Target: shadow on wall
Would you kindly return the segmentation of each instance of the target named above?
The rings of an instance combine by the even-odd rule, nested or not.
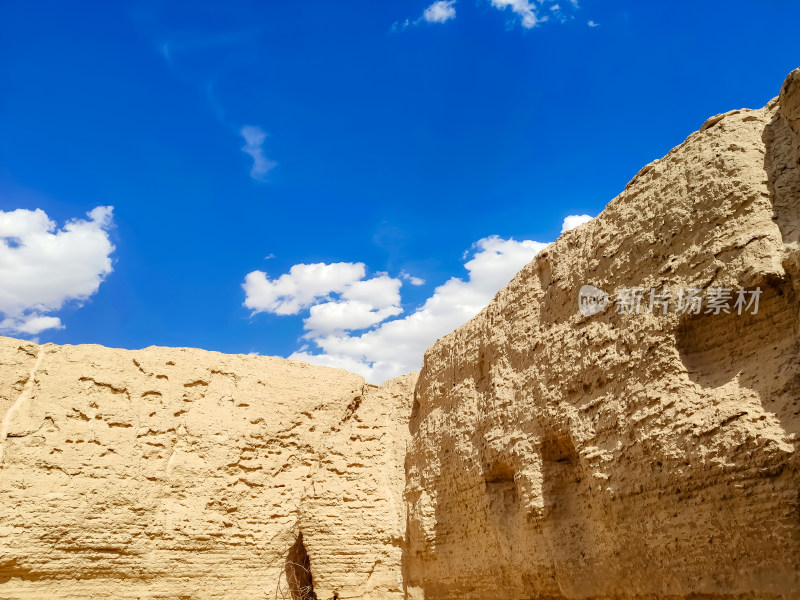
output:
[[[589,499],[591,493],[581,466],[579,455],[569,435],[565,432],[561,435],[546,438],[541,442],[542,492],[545,510],[542,521],[543,530],[553,559],[553,573],[556,582],[565,582],[570,589],[564,590],[559,583],[559,592],[580,595],[589,595],[595,588],[595,573],[586,566],[592,562],[593,548],[599,547],[590,530],[591,517],[585,512],[590,505]]]
[[[765,128],[762,138],[766,148],[764,165],[773,212],[773,220],[779,229],[786,251],[783,258],[784,277],[767,277],[750,274],[752,280],[739,282],[744,286],[762,288],[758,314],[703,314],[684,317],[676,333],[677,348],[690,379],[703,388],[720,388],[736,378],[741,387],[751,389],[758,395],[765,410],[775,415],[787,433],[800,433],[800,278],[800,136],[791,129],[785,118],[776,116]],[[777,374],[774,378],[764,378],[765,365]]]
[[[763,361],[776,361],[770,364],[780,364],[789,357],[797,335],[798,321],[797,301],[791,280],[787,278],[771,278],[755,282],[762,291],[757,314],[744,313],[740,315],[734,309],[729,313],[688,315],[683,318],[676,332],[677,349],[690,379],[704,388],[715,388],[723,386],[738,376],[740,385],[754,389],[763,378]]]

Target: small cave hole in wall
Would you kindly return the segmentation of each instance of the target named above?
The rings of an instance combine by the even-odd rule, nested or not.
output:
[[[501,460],[488,463],[485,475],[485,481],[490,513],[496,515],[507,515],[514,512],[518,505],[518,492],[515,480],[515,473],[510,463]]]
[[[285,576],[292,600],[318,600],[314,591],[310,560],[303,541],[303,534],[300,532],[294,544],[290,549],[288,553],[285,565]]]
[[[565,518],[574,511],[574,505],[580,492],[581,477],[578,454],[569,436],[563,435],[558,437],[553,437],[543,440],[541,448],[543,487],[542,491],[547,509],[560,518]]]

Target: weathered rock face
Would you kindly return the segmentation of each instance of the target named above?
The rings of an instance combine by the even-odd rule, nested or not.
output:
[[[418,383],[414,374],[375,387],[343,371],[262,357],[232,356],[187,349],[114,350],[95,346],[55,346],[0,339],[0,598],[342,599],[645,599],[800,598],[800,69],[766,108],[718,114],[663,159],[646,166],[597,219],[563,236],[526,267],[480,315],[429,349]],[[587,317],[579,312],[579,292],[585,284],[605,291],[618,301]],[[701,289],[707,303],[698,311],[677,312],[680,290]],[[641,288],[640,312],[620,312],[623,289]],[[761,291],[758,308],[734,305],[739,289]],[[710,308],[708,298],[730,289],[727,312]]]
[[[407,459],[409,526],[406,583],[426,598],[566,598],[800,597],[800,475],[797,470],[800,427],[800,166],[800,70],[786,82],[780,99],[761,110],[734,111],[715,117],[664,158],[646,166],[597,219],[566,234],[523,269],[479,316],[429,349],[419,379],[411,424],[413,436]],[[647,313],[650,289],[712,288],[762,288],[759,312],[732,313],[676,315],[676,297],[665,314],[621,314],[613,301],[605,311],[585,318],[578,311],[578,294],[584,283],[618,295],[623,288],[643,288],[642,313]]]
[[[401,377],[378,388],[347,372],[265,357],[229,356],[196,350],[154,348],[138,351],[114,350],[96,346],[42,346],[0,337],[0,462],[0,598],[232,598],[293,598],[290,588],[312,583],[318,598],[402,598],[402,541],[405,531],[403,464],[414,376]]]

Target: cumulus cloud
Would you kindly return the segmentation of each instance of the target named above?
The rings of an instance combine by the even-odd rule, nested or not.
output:
[[[587,21],[587,25],[591,28],[598,27],[599,25],[599,24],[592,20]]]
[[[384,273],[373,278],[353,282],[341,292],[339,299],[311,306],[309,316],[304,322],[304,326],[308,333],[306,337],[314,338],[346,331],[366,329],[402,312],[400,305],[401,300],[399,290],[403,282]]]
[[[246,275],[243,287],[246,295],[245,304],[255,314],[263,312],[281,315],[295,315],[308,308],[310,314],[303,320],[307,338],[312,338],[368,328],[402,312],[399,290],[403,282],[382,272],[367,280],[364,263],[316,263],[294,265],[289,273],[272,280],[262,271],[255,271]]]
[[[329,297],[330,293],[342,293],[346,288],[364,277],[366,266],[362,263],[315,263],[294,265],[289,272],[271,281],[264,271],[254,271],[246,275],[245,282],[243,286],[246,294],[245,306],[251,309],[254,313],[265,312],[283,315],[292,315],[298,313],[320,299]]]
[[[429,23],[443,23],[456,17],[455,0],[439,0],[430,5],[424,12],[422,18]]]
[[[89,219],[76,219],[68,222],[60,230],[42,209],[28,210],[0,211],[0,332],[14,335],[23,334],[36,335],[48,329],[62,328],[60,318],[48,314],[60,309],[69,301],[83,302],[95,294],[105,277],[113,271],[111,255],[115,249],[109,238],[108,232],[112,225],[112,207],[100,206],[87,213]]]
[[[583,224],[592,220],[593,218],[592,216],[584,214],[580,215],[570,215],[565,218],[563,222],[561,232],[562,234]]]
[[[478,313],[509,280],[547,244],[528,240],[519,241],[491,236],[475,242],[464,266],[468,274],[466,279],[453,277],[435,289],[432,295],[414,312],[403,318],[383,321],[376,327],[360,334],[336,333],[327,334],[319,328],[308,337],[315,348],[308,345],[293,353],[290,358],[325,366],[339,367],[361,374],[370,382],[379,383],[389,378],[418,369],[424,352],[435,340],[452,331]]]
[[[305,336],[313,338],[353,330],[360,330],[368,328],[402,312],[402,308],[395,305],[384,307],[377,307],[368,303],[353,301],[340,301],[338,302],[328,302],[311,307],[309,317],[304,320],[304,325],[308,332]]]
[[[253,159],[253,165],[250,172],[251,177],[257,180],[262,181],[271,170],[277,166],[277,163],[269,159],[265,156],[263,146],[267,136],[266,132],[258,126],[243,126],[240,132],[245,141],[245,145],[241,149]]]

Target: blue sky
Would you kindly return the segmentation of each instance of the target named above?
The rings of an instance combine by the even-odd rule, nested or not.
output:
[[[290,356],[357,370],[375,381],[418,367],[424,347],[474,314],[543,244],[556,240],[568,215],[597,215],[643,165],[667,152],[714,114],[741,107],[760,107],[777,94],[784,76],[799,64],[800,4],[791,1],[699,2],[467,0],[431,2],[47,2],[6,0],[0,6],[0,326],[5,334],[58,343],[97,343],[116,347],[191,346],[226,352]]]

